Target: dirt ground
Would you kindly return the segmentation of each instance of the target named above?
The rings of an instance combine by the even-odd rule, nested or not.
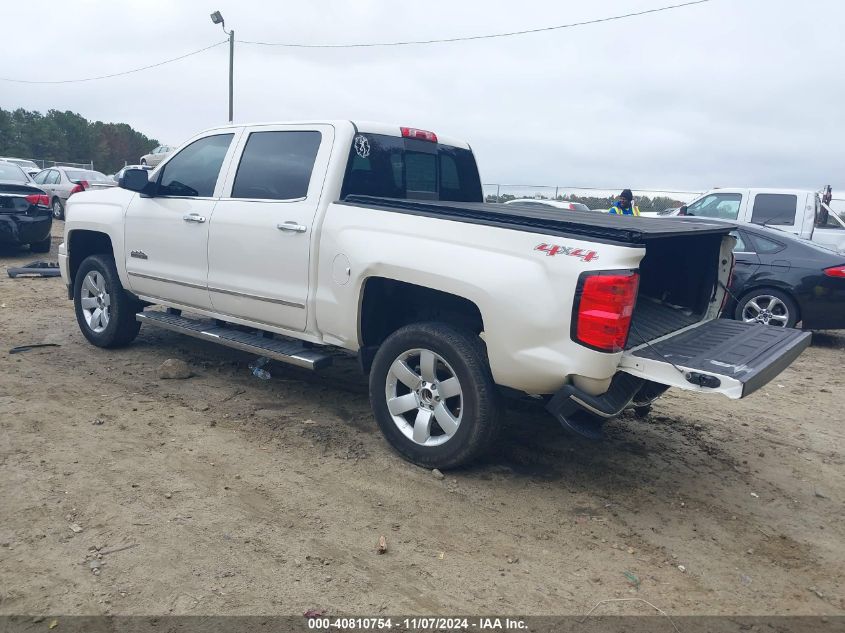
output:
[[[843,466],[845,391],[841,385],[845,331],[817,334],[813,347],[770,385],[741,402],[669,391],[646,421],[627,416],[609,425],[606,441],[596,443],[570,436],[540,410],[525,406],[511,411],[501,445],[484,463],[439,478],[398,458],[381,438],[369,409],[365,382],[350,359],[318,375],[273,363],[271,381],[260,381],[248,371],[249,355],[147,327],[129,349],[110,351],[94,348],[81,337],[60,279],[9,279],[4,268],[45,257],[6,249],[0,257],[0,614],[300,614],[308,609],[325,609],[331,614],[580,614],[608,598],[643,598],[671,614],[844,614],[845,610],[845,472]],[[167,358],[185,359],[197,374],[188,380],[158,380],[155,369]],[[641,602],[603,604],[602,614],[652,614]],[[8,347],[44,341],[61,345],[9,356]],[[375,553],[381,535],[387,538],[387,554]]]

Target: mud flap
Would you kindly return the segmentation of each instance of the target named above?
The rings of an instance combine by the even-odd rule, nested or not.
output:
[[[793,329],[719,319],[705,322],[653,342],[641,345],[624,353],[619,369],[631,375],[665,385],[698,392],[721,393],[732,399],[745,397],[765,385],[790,365],[810,345],[811,333]]]

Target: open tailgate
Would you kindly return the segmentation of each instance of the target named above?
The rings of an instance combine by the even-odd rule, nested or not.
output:
[[[757,323],[747,323],[715,318],[653,342],[638,346],[624,353],[619,369],[632,375],[659,383],[684,389],[705,392],[718,392],[735,399],[744,397],[766,384],[792,363],[810,345],[811,333]]]

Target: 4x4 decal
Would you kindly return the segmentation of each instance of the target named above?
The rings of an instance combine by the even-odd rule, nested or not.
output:
[[[581,248],[568,247],[559,245],[543,243],[536,246],[534,250],[545,252],[547,256],[553,256],[561,254],[574,257],[579,257],[585,262],[590,262],[598,259],[598,253],[592,250],[585,250]]]

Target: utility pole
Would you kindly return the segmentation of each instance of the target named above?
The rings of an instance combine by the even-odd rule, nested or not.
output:
[[[234,30],[226,31],[224,18],[218,10],[210,15],[213,24],[220,24],[225,32],[229,35],[229,78],[228,119],[231,124],[233,121],[233,77],[234,67],[233,63],[234,57],[234,48],[235,38]]]
[[[233,123],[233,66],[235,35],[232,29],[229,34],[229,122]]]

